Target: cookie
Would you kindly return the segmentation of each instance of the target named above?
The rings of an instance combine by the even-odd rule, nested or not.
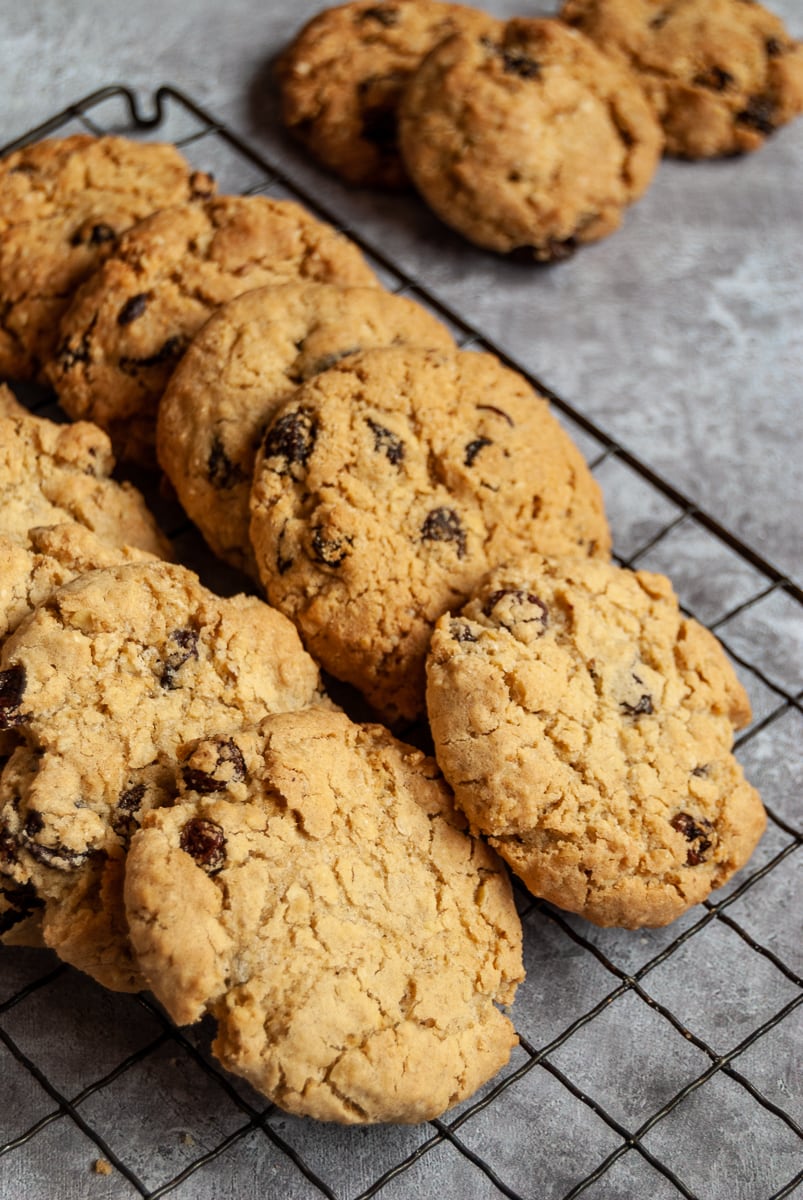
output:
[[[625,570],[596,560],[530,557],[492,571],[459,615],[443,617],[434,631],[428,663],[427,703],[438,761],[473,829],[481,830],[533,893],[598,924],[631,927],[666,925],[727,881],[748,859],[766,825],[759,794],[747,783],[732,752],[733,730],[749,721],[751,706],[722,649],[710,631],[681,615],[670,583],[664,576]]]
[[[33,415],[21,409],[11,397],[0,411],[0,534],[25,545],[30,528],[73,522],[83,526],[114,548],[128,546],[162,557],[172,557],[171,545],[160,532],[139,491],[128,482],[119,483],[109,477],[115,464],[107,434],[87,421],[65,426]],[[11,394],[0,384],[0,393]]]
[[[789,36],[781,20],[758,3],[741,0],[566,0],[560,17],[587,35],[607,54],[631,68],[654,105],[664,128],[667,154],[694,159],[714,157],[757,150],[774,130],[803,112],[803,45]]]
[[[406,82],[428,52],[443,39],[458,30],[481,30],[488,22],[486,15],[466,6],[429,0],[359,0],[324,10],[307,23],[281,57],[277,66],[282,122],[322,164],[351,184],[397,189],[409,184],[397,143],[397,107]]]
[[[126,872],[125,900],[132,941],[153,991],[177,1023],[193,1022],[209,1011],[219,1022],[213,1050],[220,1061],[289,1112],[342,1123],[417,1122],[433,1118],[468,1096],[503,1066],[517,1040],[510,1021],[496,1006],[509,1004],[523,975],[520,924],[503,864],[484,844],[468,835],[434,762],[377,726],[357,726],[341,714],[311,711],[268,717],[254,730],[197,744],[182,767],[185,792],[176,806],[151,813],[133,839]]]
[[[587,38],[555,20],[519,19],[493,25],[484,34],[456,34],[432,51],[409,82],[400,107],[399,138],[407,169],[416,187],[440,218],[474,243],[487,249],[549,261],[567,257],[578,245],[599,239],[618,229],[624,209],[643,194],[650,183],[661,154],[662,132],[653,110],[630,72],[604,56]]]
[[[485,353],[392,348],[367,351],[350,357],[301,385],[268,427],[253,478],[251,536],[262,580],[272,603],[296,623],[310,652],[332,675],[355,685],[388,721],[410,720],[424,711],[424,661],[432,627],[442,612],[461,605],[491,565],[527,550],[607,554],[610,542],[600,491],[576,447],[526,380]]]
[[[219,305],[246,291],[260,286],[301,280],[379,286],[356,245],[295,203],[262,196],[222,196],[202,204],[178,206],[150,216],[121,238],[116,250],[80,291],[62,320],[60,345],[49,373],[61,403],[71,417],[91,419],[108,431],[119,457],[155,467],[155,425],[158,403],[170,376],[196,332]]]
[[[160,464],[175,488],[181,503],[216,555],[259,578],[249,539],[249,496],[256,452],[269,419],[297,386],[348,354],[367,348],[404,344],[449,348],[455,343],[447,330],[433,315],[410,299],[373,289],[314,284],[292,284],[249,292],[223,306],[196,337],[169,382],[158,411],[157,446]]]
[[[32,884],[44,904],[44,939],[65,958],[109,986],[121,989],[141,987],[127,944],[117,937],[121,908],[104,909],[103,892],[119,897],[110,860],[120,860],[142,813],[172,796],[177,752],[182,742],[213,732],[222,733],[259,720],[263,715],[324,702],[317,667],[306,654],[291,623],[255,597],[218,598],[204,588],[189,570],[166,563],[133,563],[91,572],[58,589],[27,618],[6,641],[0,657],[0,728],[14,729],[21,741],[0,776],[0,869],[17,888]],[[58,935],[64,928],[67,944]]]
[[[20,379],[43,378],[44,368],[55,350],[59,322],[75,289],[100,263],[123,231],[155,209],[212,195],[215,186],[210,176],[194,170],[176,148],[168,144],[140,143],[116,136],[96,137],[78,134],[61,139],[48,139],[20,149],[0,161],[0,375]]]

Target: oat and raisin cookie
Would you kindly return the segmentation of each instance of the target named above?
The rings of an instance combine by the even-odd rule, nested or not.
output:
[[[765,826],[765,815],[758,793],[747,783],[732,752],[733,730],[750,720],[750,704],[719,643],[708,630],[681,615],[669,581],[661,575],[624,570],[599,561],[532,557],[492,571],[462,612],[438,622],[429,654],[427,701],[438,760],[473,828],[482,831],[533,893],[599,924],[633,927],[665,925],[720,886],[747,861]]]
[[[6,640],[0,658],[0,727],[15,730],[20,741],[0,777],[0,869],[16,888],[32,885],[44,904],[44,939],[65,958],[113,988],[141,987],[121,930],[119,861],[141,814],[171,796],[179,745],[190,739],[256,722],[266,714],[324,702],[317,666],[304,651],[291,622],[253,596],[222,599],[205,590],[190,570],[162,562],[125,564],[88,573],[52,593]]]
[[[0,162],[0,375],[20,379],[40,378],[56,347],[59,321],[74,291],[114,246],[119,233],[158,208],[212,195],[215,184],[207,174],[195,171],[175,147],[165,144],[137,142],[120,137],[77,134],[61,139],[48,139],[15,151]]]
[[[757,150],[774,130],[803,112],[803,45],[789,36],[781,20],[758,3],[745,0],[566,0],[560,17],[590,37],[607,54],[631,68],[655,106],[665,131],[667,153],[678,156],[699,159]]]
[[[516,1039],[510,1020],[496,1006],[509,1004],[523,975],[520,925],[504,865],[483,843],[469,836],[433,760],[396,740],[382,726],[357,726],[342,714],[310,711],[269,717],[254,729],[195,745],[182,767],[185,792],[174,807],[151,813],[133,839],[126,872],[125,898],[133,945],[154,992],[178,1023],[193,1022],[209,1011],[219,1022],[214,1051],[219,1060],[288,1111],[340,1123],[417,1122],[432,1118],[471,1094],[506,1063]]]
[[[113,547],[129,546],[165,558],[173,556],[170,545],[158,528],[139,491],[129,483],[109,478],[115,464],[108,436],[92,423],[59,424],[33,415],[15,403],[9,391],[0,384],[0,534],[25,545],[30,528],[76,522]]]
[[[637,81],[581,34],[555,20],[517,19],[496,24],[483,34],[456,34],[431,52],[410,81],[400,106],[399,141],[412,181],[440,218],[479,246],[502,253],[518,252],[544,262],[564,258],[579,245],[607,236],[620,226],[623,210],[646,191],[659,161],[663,142],[660,126]]]
[[[176,206],[146,218],[121,238],[114,252],[79,292],[62,320],[60,344],[49,373],[62,405],[71,417],[92,419],[108,431],[119,457],[155,467],[154,436],[158,402],[170,376],[195,333],[219,305],[241,293],[260,286],[301,280],[379,286],[355,244],[295,203],[262,196],[222,196],[201,204]]]
[[[442,40],[458,30],[481,31],[490,21],[485,14],[466,6],[429,0],[358,0],[321,11],[305,25],[277,63],[283,123],[321,163],[350,183],[396,189],[406,186],[408,182],[397,144],[397,109],[405,84],[427,53]]]
[[[455,344],[447,328],[428,311],[411,299],[362,287],[347,288],[323,284],[292,284],[252,291],[224,305],[199,332],[170,380],[159,407],[156,442],[159,459],[183,506],[217,555],[259,579],[249,539],[249,497],[256,453],[269,419],[297,386],[350,353],[381,346],[402,345],[449,348]]]
[[[353,684],[390,721],[413,719],[424,712],[424,662],[432,626],[444,611],[461,605],[491,565],[532,549],[553,553],[608,554],[609,536],[600,491],[577,448],[524,378],[502,366],[493,355],[391,347],[353,355],[301,385],[268,427],[253,478],[251,535],[259,569],[270,600],[297,624],[309,650],[332,675]]]

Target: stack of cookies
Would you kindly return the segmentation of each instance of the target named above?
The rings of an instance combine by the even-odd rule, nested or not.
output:
[[[601,924],[662,925],[705,897],[745,863],[763,829],[763,806],[732,756],[733,731],[749,719],[749,703],[716,639],[681,613],[667,579],[614,567],[601,493],[579,452],[530,383],[486,354],[457,350],[448,331],[420,305],[382,290],[355,245],[296,205],[263,197],[216,196],[211,178],[193,171],[171,147],[80,137],[28,147],[0,163],[0,296],[3,302],[2,369],[8,378],[50,380],[73,424],[36,418],[0,387],[0,930],[6,944],[44,944],[112,990],[151,989],[178,1023],[216,1017],[218,1058],[287,1110],[336,1122],[423,1121],[462,1101],[504,1065],[517,1038],[506,1011],[523,976],[521,930],[507,867],[535,894]],[[138,490],[112,476],[115,455],[157,477],[162,470],[215,557],[243,571],[244,593],[223,599],[179,563]],[[354,689],[344,711],[329,695],[321,671]]]
[[[481,248],[541,261],[556,261],[619,227],[624,209],[647,191],[662,152],[695,160],[756,150],[774,130],[803,111],[803,47],[788,35],[781,21],[759,4],[742,0],[565,0],[559,18],[496,20],[475,8],[429,0],[352,0],[321,12],[303,28],[279,60],[278,75],[284,124],[320,162],[351,184],[396,188],[412,183],[440,218]]]

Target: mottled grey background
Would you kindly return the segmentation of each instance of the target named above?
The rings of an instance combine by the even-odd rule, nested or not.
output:
[[[756,717],[738,753],[771,810],[769,829],[748,869],[724,890],[721,914],[698,908],[666,931],[604,931],[523,902],[527,974],[512,1013],[523,1041],[502,1077],[512,1082],[484,1108],[466,1104],[439,1126],[350,1130],[317,1126],[270,1110],[248,1087],[208,1072],[210,1027],[188,1030],[178,1042],[155,1008],[104,991],[38,952],[3,950],[0,956],[0,1147],[0,1199],[81,1200],[85,1197],[129,1197],[162,1187],[206,1153],[224,1148],[169,1193],[184,1200],[381,1196],[383,1200],[562,1197],[618,1154],[582,1195],[597,1200],[667,1200],[684,1194],[711,1200],[762,1200],[791,1194],[802,1156],[793,1121],[801,1122],[800,989],[800,766],[803,645],[799,605],[695,519],[662,533],[680,514],[669,500],[569,422],[601,481],[619,555],[671,575],[684,604],[722,636],[750,693]],[[628,214],[621,232],[555,268],[516,267],[472,248],[442,227],[414,197],[348,191],[319,172],[277,133],[269,58],[319,6],[316,0],[32,0],[0,0],[0,142],[8,141],[100,85],[123,81],[149,97],[156,85],[172,81],[271,157],[354,228],[665,479],[785,573],[801,578],[800,465],[803,350],[803,120],[781,132],[756,156],[712,164],[663,163],[648,196]],[[209,154],[224,191],[260,185],[260,172],[204,140],[192,151],[201,166]],[[139,1192],[118,1169],[106,1176],[91,1171],[100,1151],[92,1133],[141,1181]],[[802,0],[775,0],[792,33],[803,37]],[[501,16],[535,11],[525,5],[500,0],[487,6]],[[193,131],[178,112],[164,136]],[[392,1168],[418,1154],[402,1174]],[[295,1154],[321,1188],[292,1161]]]

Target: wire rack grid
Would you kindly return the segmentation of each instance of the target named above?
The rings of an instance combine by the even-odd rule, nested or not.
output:
[[[749,867],[727,887],[664,931],[599,930],[518,890],[528,974],[511,1013],[521,1040],[507,1068],[475,1097],[434,1122],[416,1127],[340,1128],[294,1119],[219,1068],[209,1050],[210,1028],[175,1029],[151,997],[108,994],[41,951],[5,949],[0,970],[0,1198],[170,1196],[177,1198],[322,1197],[339,1200],[433,1196],[522,1200],[704,1197],[713,1200],[782,1200],[803,1185],[803,1134],[794,1077],[800,1030],[801,980],[793,888],[802,843],[793,766],[801,742],[801,692],[785,638],[803,606],[801,589],[567,402],[556,395],[350,228],[387,288],[413,296],[447,320],[462,345],[490,351],[532,380],[581,446],[604,490],[619,563],[670,573],[686,611],[716,630],[747,682],[756,718],[737,741],[738,753],[767,803],[770,826]],[[3,149],[2,153],[44,136],[81,130],[174,140],[197,165],[214,169],[224,190],[290,196],[329,221],[333,216],[287,174],[171,85],[158,89],[146,114],[131,89],[116,85],[94,92]],[[177,511],[163,505],[160,514],[185,562],[209,576],[201,541]],[[703,588],[698,568],[701,551],[715,566]],[[37,410],[48,411],[52,396],[25,397]]]

